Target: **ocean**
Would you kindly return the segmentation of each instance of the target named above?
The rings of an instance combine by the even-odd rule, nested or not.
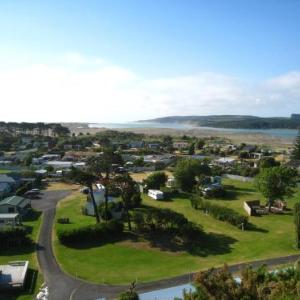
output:
[[[154,123],[146,122],[130,122],[126,123],[97,123],[89,124],[89,127],[94,128],[122,129],[123,128],[158,128],[181,129],[201,129],[219,131],[231,133],[252,133],[254,134],[259,133],[281,138],[294,138],[298,135],[298,130],[294,129],[243,129],[225,128],[203,127],[197,127],[193,125],[177,123],[158,123],[152,122]]]

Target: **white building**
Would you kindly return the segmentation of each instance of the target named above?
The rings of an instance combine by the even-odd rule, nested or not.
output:
[[[29,262],[27,261],[12,261],[14,262],[10,262],[6,265],[0,265],[0,289],[3,288],[23,288],[24,286],[25,281],[28,269]]]
[[[148,192],[148,196],[156,200],[160,200],[164,199],[164,193],[162,191],[158,190],[149,189]]]

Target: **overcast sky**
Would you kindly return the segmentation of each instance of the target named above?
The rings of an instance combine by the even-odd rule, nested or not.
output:
[[[263,116],[287,116],[293,113],[300,113],[300,0],[216,1],[137,0],[77,1],[30,1],[2,0],[0,4],[0,121],[32,121],[123,122],[172,115],[247,114]]]

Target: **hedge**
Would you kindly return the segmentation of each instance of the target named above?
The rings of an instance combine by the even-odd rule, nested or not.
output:
[[[94,225],[90,225],[76,228],[70,228],[72,229],[66,227],[57,229],[57,236],[59,240],[62,244],[71,244],[81,242],[88,242],[106,240],[112,237],[112,236],[120,234],[123,230],[123,224],[119,221],[115,220],[111,220],[106,223],[102,223]]]
[[[27,232],[25,228],[21,227],[4,227],[0,229],[0,252],[4,249],[10,249],[23,246],[28,245],[32,243],[32,240],[27,236]]]
[[[216,219],[219,220],[226,222],[235,226],[241,229],[243,225],[243,229],[247,229],[247,227],[249,227],[248,217],[240,214],[234,210],[230,208],[218,205],[211,203],[211,201],[203,200],[202,198],[198,197],[192,197],[191,199],[191,203],[192,207],[199,210],[203,210]]]

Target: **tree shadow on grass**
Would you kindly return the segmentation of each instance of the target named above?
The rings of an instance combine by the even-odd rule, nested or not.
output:
[[[202,233],[197,240],[187,241],[182,241],[182,239],[175,235],[165,234],[161,234],[148,235],[144,238],[150,242],[151,247],[158,248],[163,251],[176,252],[187,252],[193,255],[198,256],[205,257],[209,255],[218,255],[227,253],[231,252],[231,245],[238,241],[237,240],[229,236],[223,234],[211,233]]]
[[[248,223],[247,227],[247,231],[251,231],[264,233],[268,233],[269,231],[269,230],[262,228],[261,228],[257,226],[252,223]]]

